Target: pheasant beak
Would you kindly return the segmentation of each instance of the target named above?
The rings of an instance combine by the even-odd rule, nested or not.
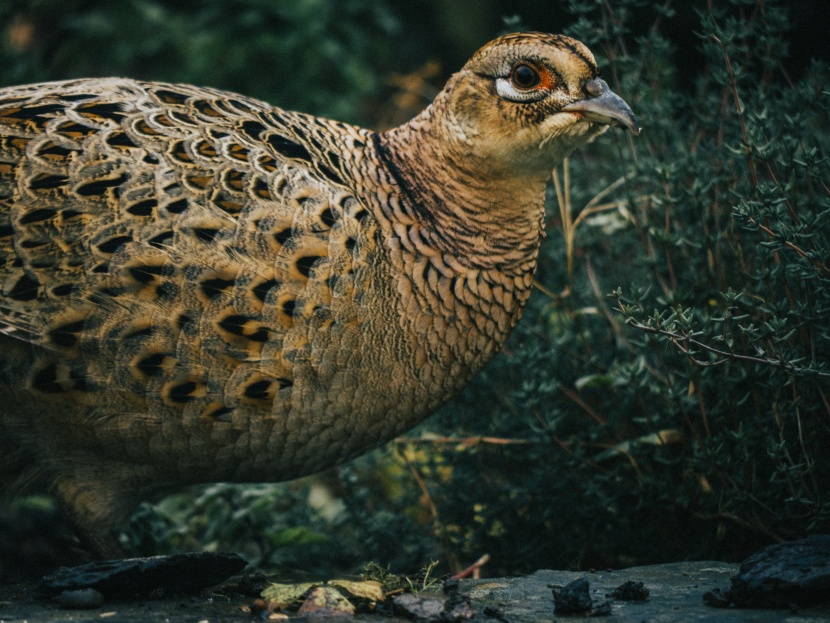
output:
[[[590,122],[608,125],[619,125],[638,135],[641,129],[638,125],[635,116],[626,102],[612,91],[604,80],[595,78],[586,83],[584,91],[588,94],[585,98],[566,105],[561,110],[567,112],[577,113]]]

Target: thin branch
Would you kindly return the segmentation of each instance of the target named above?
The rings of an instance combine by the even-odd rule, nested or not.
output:
[[[617,339],[629,350],[633,352],[635,349],[623,333],[622,329],[606,303],[605,298],[602,293],[591,262],[588,258],[585,262],[586,274],[587,276],[598,305],[606,319],[611,326]]]
[[[558,174],[555,169],[552,173],[552,177],[557,197],[557,202],[559,209],[562,230],[566,245],[566,251],[567,269],[569,281],[571,280],[573,265],[573,244],[574,240],[573,229],[573,223],[570,202],[570,192],[567,187],[567,183],[569,179],[568,168],[569,170],[569,159],[565,158],[562,164],[563,171],[565,176],[564,188],[560,182]]]
[[[544,442],[521,439],[511,439],[491,437],[467,437],[463,438],[451,437],[399,437],[395,439],[395,443],[402,444],[444,444],[461,445],[465,447],[470,447],[481,444],[504,445],[519,445],[539,443]]]
[[[744,141],[747,158],[754,189],[757,189],[759,184],[754,159],[752,155],[751,144],[749,140],[743,112],[743,106],[740,100],[737,88],[737,80],[733,71],[729,55],[725,45],[714,33],[711,37],[722,49],[727,71],[729,76],[730,86],[735,103]]]
[[[786,246],[794,251],[800,256],[809,261],[817,268],[830,277],[830,269],[825,264],[818,260],[810,257],[809,254],[794,244],[785,240],[780,241]],[[774,231],[753,219],[748,219],[771,238],[780,238]]]
[[[549,288],[534,278],[533,285],[535,287],[552,300],[558,302],[560,302],[571,294],[570,290],[568,287],[559,294],[557,294]]]
[[[566,396],[580,407],[593,419],[599,424],[601,425],[606,423],[606,419],[600,415],[575,392],[563,386],[559,388]]]
[[[693,362],[702,367],[711,367],[725,363],[731,360],[735,360],[773,366],[796,374],[813,375],[823,378],[830,378],[830,373],[823,372],[793,365],[781,360],[738,354],[733,352],[723,351],[696,340],[686,335],[680,334],[663,329],[642,324],[628,318],[627,323],[635,328],[651,334],[656,334],[666,337]],[[694,346],[699,349],[718,356],[721,360],[713,362],[705,362],[694,357],[691,349],[684,347],[683,343]]]
[[[411,474],[415,480],[423,496],[432,517],[436,531],[439,531],[440,522],[437,507],[432,498],[426,485],[426,484],[413,464],[408,457],[402,455],[405,462]]]
[[[784,539],[764,526],[757,522],[751,522],[731,513],[723,512],[713,514],[692,513],[694,516],[702,520],[725,520],[730,521],[744,528],[768,538],[776,542],[782,542],[786,539]]]
[[[634,171],[630,171],[607,186],[596,195],[586,204],[585,209],[591,208],[597,205],[604,198],[634,176],[636,172]]]
[[[450,577],[454,579],[463,579],[471,576],[475,579],[480,579],[480,570],[490,559],[490,554],[485,554],[471,565],[462,571]]]

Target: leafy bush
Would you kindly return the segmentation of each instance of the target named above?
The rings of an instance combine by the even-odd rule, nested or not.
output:
[[[136,0],[101,2],[87,0],[11,0],[0,4],[0,23],[9,25],[0,53],[0,85],[72,78],[117,75],[149,80],[192,83],[228,89],[294,109],[350,121],[362,121],[359,104],[380,88],[377,68],[391,62],[390,37],[399,30],[399,22],[385,0],[295,0],[288,2],[265,0],[182,1]]]

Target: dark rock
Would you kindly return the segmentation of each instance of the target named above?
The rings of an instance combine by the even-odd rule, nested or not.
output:
[[[643,582],[637,582],[629,580],[617,587],[610,595],[611,599],[622,601],[647,601],[649,594],[649,590],[644,586]]]
[[[704,598],[709,605],[763,608],[791,608],[797,605],[801,607],[830,604],[830,535],[815,535],[796,541],[782,543],[765,548],[752,555],[741,564],[739,573],[731,579],[731,589],[725,592],[713,593]]]
[[[560,615],[569,614],[583,614],[588,612],[592,609],[593,601],[590,595],[590,585],[587,579],[579,578],[561,588],[553,590],[553,596],[555,607],[555,613]]]
[[[607,601],[594,603],[590,595],[590,585],[587,579],[578,578],[560,589],[554,588],[553,593],[555,614],[564,615],[581,615],[591,617],[609,616],[611,612],[611,604]]]
[[[251,597],[259,597],[262,591],[267,587],[269,583],[264,573],[259,571],[246,574],[240,579],[237,590],[240,594]]]
[[[41,592],[51,596],[65,591],[92,588],[109,597],[114,597],[147,594],[160,589],[169,594],[192,592],[215,585],[243,569],[248,563],[238,555],[229,553],[190,553],[177,555],[94,562],[70,568],[64,568],[44,578],[40,585]]]

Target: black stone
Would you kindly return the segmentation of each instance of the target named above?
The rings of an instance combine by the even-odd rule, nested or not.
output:
[[[609,595],[612,599],[620,601],[646,601],[649,595],[649,591],[641,581],[634,581],[628,580],[619,586]]]
[[[248,564],[240,556],[230,553],[188,553],[176,555],[94,562],[74,567],[64,568],[44,578],[39,587],[41,592],[47,595],[55,595],[67,590],[95,589],[107,597],[129,596],[137,594],[147,594],[160,589],[168,593],[183,593],[194,592],[214,585],[241,571]]]
[[[704,596],[704,600],[711,606],[734,606],[746,608],[786,608],[825,605],[830,604],[830,534],[818,534],[795,541],[781,543],[764,548],[749,557],[741,564],[739,573],[731,579],[731,589],[725,592],[719,591]]]
[[[593,602],[590,595],[590,585],[587,579],[579,578],[558,589],[553,589],[553,595],[556,614],[576,614],[589,612],[592,608]]]

